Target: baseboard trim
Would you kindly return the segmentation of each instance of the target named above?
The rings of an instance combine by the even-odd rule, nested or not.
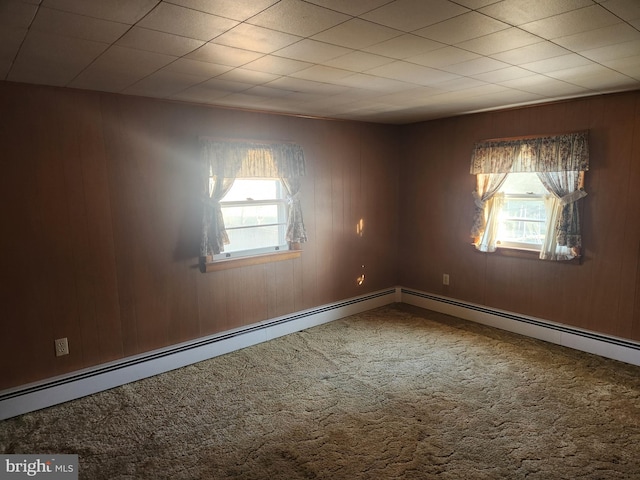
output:
[[[292,333],[399,301],[400,295],[400,288],[390,288],[365,295],[271,319],[248,326],[138,355],[42,381],[6,390],[0,392],[0,420],[59,404],[192,364]]]
[[[401,302],[501,329],[567,347],[598,355],[631,364],[640,366],[640,343],[569,326],[537,318],[457,300],[450,298],[405,288],[401,288]]]
[[[401,302],[556,344],[640,366],[640,343],[571,327],[541,319],[406,288],[396,287],[260,322],[246,327],[221,333],[64,375],[6,390],[0,392],[0,420],[59,404],[189,365],[282,336],[386,305]]]

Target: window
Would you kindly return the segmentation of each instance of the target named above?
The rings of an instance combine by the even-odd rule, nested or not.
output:
[[[548,192],[538,177],[536,173],[510,173],[498,192],[504,195],[498,218],[498,231],[496,245],[503,248],[512,248],[539,251],[544,241],[545,233],[547,229],[547,214],[545,202]]]
[[[225,196],[221,199],[220,204],[229,241],[224,252],[214,255],[214,259],[232,258],[258,254],[289,249],[285,238],[287,223],[287,207],[284,188],[279,178],[236,178],[231,188]]]
[[[473,150],[470,173],[476,176],[476,190],[472,193],[475,206],[471,235],[475,249],[484,252],[494,252],[499,247],[538,251],[540,259],[557,261],[581,258],[582,242],[578,201],[587,195],[584,189],[584,175],[589,167],[588,131],[563,134],[486,140],[475,143]]]
[[[202,231],[200,249],[200,268],[203,273],[236,267],[299,258],[302,244],[307,241],[300,201],[302,178],[305,174],[304,152],[301,146],[291,143],[256,142],[240,140],[219,140],[201,137],[202,179]]]

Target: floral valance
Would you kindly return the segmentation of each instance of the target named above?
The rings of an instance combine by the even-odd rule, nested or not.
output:
[[[202,152],[206,165],[209,165],[211,174],[217,176],[225,178],[272,177],[278,177],[291,178],[305,176],[305,163],[303,150],[301,146],[296,144],[284,143],[263,144],[250,142],[221,141],[202,139]]]
[[[487,140],[476,143],[473,152],[471,166],[471,174],[479,174],[519,172],[549,172],[572,171],[588,171],[589,165],[588,131],[560,135],[509,139]]]

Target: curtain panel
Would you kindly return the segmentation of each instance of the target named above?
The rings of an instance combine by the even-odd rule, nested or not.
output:
[[[493,210],[500,203],[489,201],[498,191],[502,182],[509,173],[526,172],[535,172],[553,198],[549,208],[548,228],[540,255],[540,259],[559,260],[568,260],[580,255],[582,243],[577,200],[587,195],[584,189],[584,172],[589,169],[589,156],[588,131],[567,134],[507,139],[487,140],[475,143],[471,163],[471,173],[477,176],[477,189],[473,193],[474,201],[476,206],[471,234],[474,244],[479,251],[495,251],[496,226],[492,223],[498,217]],[[491,188],[486,184],[490,178]]]
[[[300,202],[300,178],[306,174],[303,148],[299,145],[286,143],[264,143],[244,141],[224,141],[209,139],[201,139],[202,175],[203,216],[200,255],[205,258],[222,252],[229,242],[224,223],[220,202],[233,184],[235,178],[281,178],[288,194],[288,219],[286,239],[290,245],[296,245],[307,241]]]

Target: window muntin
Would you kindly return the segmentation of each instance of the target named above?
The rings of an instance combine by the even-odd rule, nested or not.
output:
[[[545,199],[548,193],[536,173],[510,173],[499,191],[504,197],[498,219],[498,232],[496,244],[498,247],[531,250],[539,251],[542,247],[547,229],[547,209],[545,205]]]
[[[283,186],[281,180],[277,178],[237,178],[229,191],[223,198],[220,203],[227,233],[230,243],[225,246],[225,251],[213,256],[215,259],[233,258],[289,249],[285,238],[287,222],[287,206]]]

